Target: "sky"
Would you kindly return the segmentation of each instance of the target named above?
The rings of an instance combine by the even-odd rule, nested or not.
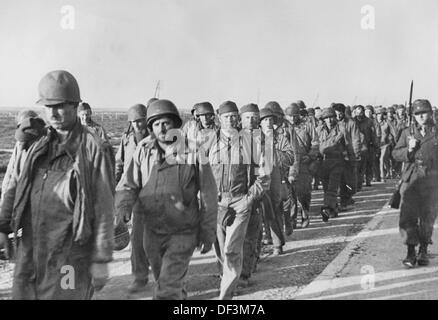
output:
[[[343,102],[347,104],[383,104],[404,103],[409,97],[410,80],[414,80],[414,98],[426,98],[438,106],[438,0],[332,0],[237,0],[1,0],[0,7],[0,107],[33,107],[38,97],[37,87],[41,78],[51,70],[64,69],[70,71],[78,80],[82,98],[96,108],[113,108],[126,109],[137,103],[144,103],[155,94],[156,82],[160,81],[159,97],[172,100],[178,107],[188,109],[197,102],[210,101],[215,107],[225,100],[233,100],[240,106],[252,102],[261,106],[274,99],[284,107],[299,99],[304,100],[308,106],[326,106],[333,102]],[[374,7],[375,29],[362,29],[361,22],[369,16],[360,10],[367,5]],[[67,4],[74,9],[74,29],[66,29],[60,26],[71,18],[63,9]]]

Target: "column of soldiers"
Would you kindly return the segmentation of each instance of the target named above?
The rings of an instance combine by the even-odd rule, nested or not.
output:
[[[338,217],[339,212],[349,210],[355,202],[352,196],[372,182],[402,176],[400,225],[408,251],[404,264],[409,267],[428,264],[427,250],[431,237],[438,204],[434,195],[438,173],[438,135],[436,131],[436,113],[427,100],[416,100],[413,105],[415,121],[408,121],[406,109],[402,104],[389,107],[356,106],[350,107],[337,102],[326,108],[309,108],[300,100],[283,109],[277,101],[270,101],[262,109],[251,103],[240,108],[232,101],[225,101],[215,110],[210,102],[196,103],[192,109],[193,118],[184,123],[173,101],[153,98],[146,105],[136,104],[128,110],[128,129],[123,135],[115,157],[104,129],[91,120],[91,107],[82,101],[76,79],[65,70],[49,72],[40,82],[38,103],[44,106],[47,124],[32,112],[23,113],[16,131],[17,144],[2,186],[0,221],[0,244],[6,257],[15,252],[16,262],[12,294],[14,299],[89,299],[108,282],[108,264],[112,259],[113,250],[126,248],[127,225],[132,219],[131,244],[131,266],[134,280],[127,289],[132,294],[146,289],[151,269],[155,282],[154,299],[186,299],[185,279],[193,253],[198,248],[202,255],[214,249],[221,281],[219,299],[231,299],[239,286],[247,286],[260,258],[263,245],[272,245],[272,256],[283,255],[286,238],[299,226],[304,229],[310,225],[311,189],[323,185],[323,203],[319,211],[323,221]],[[66,290],[62,270],[67,264],[75,271],[74,286]],[[419,243],[420,247],[417,258],[415,247]]]

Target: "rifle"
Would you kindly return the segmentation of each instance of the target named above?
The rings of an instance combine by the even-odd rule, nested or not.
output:
[[[412,103],[413,85],[413,81],[412,79],[410,89],[409,106],[409,121],[410,135],[413,136],[414,134],[413,116]]]
[[[389,201],[389,206],[394,209],[398,209],[400,205],[401,196],[400,191],[402,180],[401,180],[396,184],[396,189],[391,197]],[[413,81],[412,79],[410,88],[409,107],[409,121],[410,135],[412,136],[414,135],[413,116],[412,103],[413,85]]]

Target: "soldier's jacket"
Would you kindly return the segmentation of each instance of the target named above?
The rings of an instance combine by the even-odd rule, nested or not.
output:
[[[225,193],[232,198],[238,199],[246,196],[249,204],[260,199],[263,193],[269,189],[270,183],[270,172],[274,164],[273,151],[273,142],[262,145],[261,140],[261,135],[254,137],[255,143],[251,144],[251,135],[244,132],[239,134],[236,129],[236,134],[230,137],[223,134],[222,130],[218,130],[216,139],[210,149],[209,156],[220,199]],[[262,148],[266,149],[263,152]]]
[[[381,146],[390,144],[394,144],[395,136],[393,135],[394,131],[386,120],[383,120],[379,123],[376,119],[376,123],[379,128],[380,134],[380,144]]]
[[[399,139],[401,134],[404,129],[409,127],[409,122],[407,118],[408,117],[402,118],[398,118],[397,116],[397,126],[396,124],[397,129],[397,133],[396,142]]]
[[[357,159],[360,157],[363,142],[361,137],[361,133],[358,126],[357,126],[355,121],[351,119],[345,118],[343,120],[338,122],[338,124],[344,133],[344,139],[347,150],[348,156],[350,160]]]
[[[196,121],[189,121],[182,129],[187,149],[191,154],[192,158],[196,156],[198,152],[202,152],[201,158],[202,157],[208,158],[208,154],[212,144],[216,136],[216,133],[219,128],[214,122],[213,126],[210,128],[203,128],[200,122]]]
[[[213,243],[216,235],[217,203],[217,188],[209,163],[197,163],[191,164],[187,162],[187,154],[183,153],[171,154],[165,154],[158,144],[156,139],[150,136],[140,142],[128,166],[116,188],[115,208],[118,214],[130,213],[137,199],[141,202],[144,215],[144,219],[146,227],[158,234],[172,234],[199,233],[200,240]],[[200,196],[200,204],[198,198],[198,192]]]
[[[324,159],[336,159],[343,160],[344,156],[347,151],[345,140],[345,132],[342,126],[338,122],[333,128],[329,129],[325,124],[319,127],[318,131],[318,135],[320,140],[320,153],[324,155]]]
[[[110,140],[105,131],[103,127],[99,124],[91,120],[90,124],[87,124],[86,126],[90,131],[94,133],[98,136],[105,141],[109,142],[109,140]]]
[[[299,156],[300,154],[301,163],[305,163],[307,164],[312,160],[316,159],[319,153],[319,138],[315,127],[313,123],[309,122],[305,123],[301,122],[298,125],[294,125],[295,132],[297,137],[297,143],[298,141],[297,149]]]
[[[112,260],[112,244],[114,209],[112,202],[115,184],[111,165],[110,154],[99,138],[89,131],[86,127],[82,126],[78,120],[65,145],[59,149],[54,160],[61,156],[65,156],[71,159],[62,165],[63,174],[71,180],[54,181],[55,185],[46,187],[46,193],[55,193],[62,199],[68,198],[74,200],[74,205],[71,209],[73,234],[75,241],[85,242],[91,239],[94,243],[93,260],[99,262]],[[28,154],[20,173],[18,165],[12,176],[14,188],[9,190],[1,209],[0,218],[0,232],[16,232],[21,226],[21,220],[26,208],[30,196],[31,182],[34,174],[36,162],[42,157],[49,152],[49,147],[56,138],[56,133],[52,129],[48,135],[41,138],[30,147]],[[44,203],[44,206],[50,207],[51,203]]]
[[[364,135],[363,142],[363,147],[367,148],[368,150],[373,147],[379,147],[379,141],[377,137],[375,126],[372,120],[365,117],[360,121],[357,117],[356,120],[356,124],[359,128],[360,132]]]
[[[391,121],[387,119],[386,122],[387,122],[390,129],[390,132],[393,137],[394,141],[393,140],[394,145],[397,141],[399,137],[399,131],[397,126],[397,122],[395,118]]]
[[[287,140],[292,148],[294,159],[293,165],[290,168],[289,172],[289,176],[296,178],[298,175],[300,165],[301,161],[301,157],[298,151],[298,142],[294,127],[289,121],[285,119],[281,125],[277,127],[274,131],[277,136],[284,136]]]
[[[131,159],[137,147],[138,142],[135,134],[133,130],[123,134],[121,140],[120,145],[115,156],[115,176],[117,184],[120,180],[124,171],[125,171],[128,166]]]
[[[426,131],[426,135],[423,137],[420,133],[417,127],[414,130],[414,138],[420,141],[419,146],[411,153],[408,152],[408,144],[410,133],[410,128],[405,128],[402,132],[400,137],[392,153],[393,158],[397,161],[405,163],[402,175],[402,181],[406,183],[410,183],[415,180],[424,176],[434,174],[438,174],[438,131],[436,126],[432,124],[428,124]]]

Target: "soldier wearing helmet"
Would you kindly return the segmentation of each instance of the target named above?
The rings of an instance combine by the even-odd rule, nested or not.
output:
[[[347,140],[351,138],[346,134],[345,125],[338,121],[336,112],[334,108],[330,107],[323,109],[321,117],[324,121],[324,125],[318,128],[318,134],[320,141],[320,152],[323,156],[323,161],[320,170],[320,176],[322,180],[324,192],[324,200],[321,209],[322,220],[326,222],[331,218],[338,217],[337,198],[337,193],[345,167],[346,155],[348,155],[348,145]]]
[[[363,106],[359,105],[356,110],[357,115],[355,120],[360,132],[364,136],[361,144],[362,148],[361,155],[361,161],[358,167],[358,180],[357,191],[361,191],[365,175],[366,186],[371,186],[371,183],[373,175],[373,161],[376,150],[380,151],[379,142],[376,131],[376,127],[372,119],[365,116],[365,109]],[[367,110],[371,110],[369,107],[373,106],[368,106]]]
[[[292,124],[285,117],[285,115],[279,103],[275,101],[270,101],[264,106],[273,112],[275,121],[274,122],[274,128],[275,134],[285,137],[292,149],[294,158],[293,164],[288,168],[282,168],[281,173],[282,187],[281,204],[283,209],[284,221],[284,227],[286,235],[292,234],[294,227],[292,223],[292,210],[297,203],[296,194],[293,190],[292,184],[298,176],[300,160],[299,162],[298,143],[295,131]]]
[[[392,153],[396,161],[404,162],[400,190],[401,197],[399,225],[404,242],[407,246],[407,255],[403,262],[406,267],[411,268],[417,265],[424,266],[429,264],[428,247],[432,243],[431,239],[437,214],[438,200],[438,137],[437,126],[433,123],[431,103],[425,99],[418,99],[413,102],[412,106],[416,124],[411,128],[404,129]],[[417,257],[416,245],[420,245]]]
[[[121,223],[126,223],[130,220],[132,215],[132,222],[131,241],[132,245],[131,250],[131,268],[134,280],[128,288],[128,293],[136,293],[145,290],[148,282],[149,270],[149,264],[144,245],[145,234],[144,229],[144,215],[139,201],[133,206],[133,211],[128,216],[124,217],[124,221],[119,221],[117,225],[121,228]],[[149,135],[146,124],[146,106],[142,104],[135,104],[128,109],[128,116],[129,126],[127,131],[123,135],[118,149],[116,155],[116,167],[115,174],[117,183],[121,180],[123,173],[127,170],[128,166],[139,143]]]
[[[215,122],[215,113],[213,107],[210,102],[202,102],[194,105],[195,115],[195,121],[189,120],[183,127],[182,131],[184,135],[188,149],[191,151],[192,161],[197,161],[194,159],[200,155],[203,159],[207,157],[210,145],[218,128]]]
[[[105,141],[109,142],[109,138],[106,133],[103,127],[91,119],[92,112],[91,108],[89,104],[84,102],[81,102],[78,107],[78,115],[82,124],[82,125],[87,126],[88,129],[96,134],[102,139]]]
[[[196,247],[201,247],[201,254],[205,254],[210,250],[215,239],[217,212],[217,189],[210,165],[206,163],[189,163],[184,148],[179,147],[185,144],[180,131],[182,120],[176,107],[172,101],[162,99],[152,102],[147,110],[147,125],[151,133],[150,138],[141,140],[116,189],[115,207],[118,215],[122,217],[131,213],[135,204],[139,201],[143,215],[146,251],[157,285],[154,292],[154,299],[185,299],[184,277],[187,273],[190,260]]]
[[[305,228],[309,225],[310,221],[309,215],[311,199],[312,181],[312,174],[309,170],[309,167],[312,162],[316,160],[319,154],[319,140],[315,128],[312,124],[304,120],[301,114],[302,109],[300,109],[298,104],[292,102],[291,106],[292,122],[296,135],[298,144],[297,147],[300,161],[299,166],[299,170],[297,178],[292,184],[298,201],[302,208],[301,212],[302,220],[301,227]],[[298,205],[295,205],[294,212],[292,218],[295,225],[298,211]]]
[[[376,124],[379,129],[380,135],[380,152],[376,152],[376,158],[377,160],[375,164],[377,181],[383,181],[391,177],[391,169],[390,156],[391,150],[395,143],[395,132],[393,131],[386,118],[387,113],[387,109],[383,107],[376,109]]]
[[[335,111],[338,124],[345,133],[345,145],[347,149],[346,157],[344,157],[345,165],[341,179],[340,192],[340,206],[339,211],[343,211],[347,210],[349,206],[354,204],[353,196],[356,192],[357,180],[357,167],[360,160],[361,145],[360,132],[354,120],[352,120],[346,116],[346,108],[344,104],[340,103],[334,103],[332,107]]]
[[[240,277],[242,271],[243,249],[246,233],[252,209],[255,204],[269,187],[270,181],[270,169],[273,163],[261,155],[260,144],[256,143],[251,144],[251,135],[241,133],[237,130],[239,121],[239,111],[234,101],[226,101],[219,106],[219,113],[221,128],[217,133],[209,153],[209,161],[212,167],[218,190],[217,240],[215,244],[215,251],[218,263],[221,268],[222,277],[220,289],[219,299],[231,299]]]
[[[91,299],[94,290],[100,290],[105,284],[108,278],[108,263],[112,260],[114,211],[113,207],[114,175],[110,154],[103,142],[82,125],[77,117],[77,105],[81,102],[78,82],[68,71],[58,70],[50,72],[41,79],[39,86],[39,103],[45,106],[46,117],[49,124],[48,132],[30,146],[19,180],[17,172],[14,172],[15,190],[2,205],[0,216],[0,246],[3,246],[6,234],[22,228],[22,235],[15,267],[12,295],[14,299]],[[75,285],[66,289],[63,283],[64,272],[62,266],[70,265],[74,269]]]

